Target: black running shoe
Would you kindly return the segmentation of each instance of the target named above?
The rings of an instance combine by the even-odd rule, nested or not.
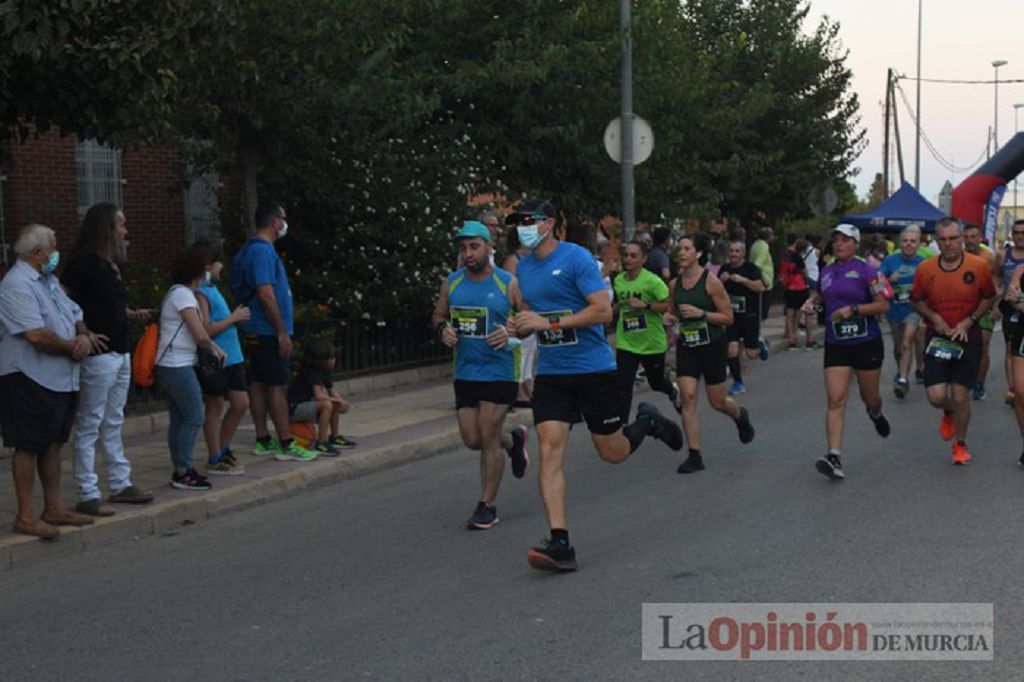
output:
[[[172,474],[171,487],[181,490],[187,490],[206,491],[212,489],[212,485],[207,478],[199,474],[194,469],[190,469],[185,473],[180,475],[176,473]]]
[[[487,505],[484,501],[479,501],[474,513],[467,521],[467,527],[476,530],[485,530],[490,528],[499,521],[495,506]]]
[[[648,417],[653,423],[653,428],[650,435],[663,442],[673,450],[678,451],[683,447],[683,436],[681,428],[675,421],[664,417],[654,405],[648,402],[641,402],[638,407],[637,418]]]
[[[542,546],[531,548],[527,554],[527,560],[530,566],[537,570],[544,570],[560,572],[565,572],[578,570],[578,566],[575,549],[569,545],[565,545],[552,539],[542,540]]]
[[[677,467],[677,473],[686,474],[697,472],[705,469],[701,454],[690,454],[686,460]]]
[[[869,417],[873,423],[877,433],[882,437],[886,438],[890,435],[891,429],[890,424],[884,415],[880,412],[877,417],[872,416],[869,411],[868,414]]]
[[[749,419],[749,413],[745,407],[740,407],[740,417],[735,421],[738,431],[739,438],[742,444],[749,444],[755,437],[755,430]]]
[[[529,466],[530,461],[526,446],[528,434],[528,429],[524,424],[513,429],[510,433],[513,442],[512,446],[507,452],[511,460],[511,469],[512,473],[515,478],[522,478],[527,470]]]
[[[840,457],[834,454],[828,454],[816,461],[816,468],[818,472],[826,476],[832,480],[837,481],[844,479],[844,474],[842,468]]]
[[[894,383],[894,393],[897,398],[901,400],[905,399],[906,396],[909,391],[909,382],[901,377],[898,377]]]

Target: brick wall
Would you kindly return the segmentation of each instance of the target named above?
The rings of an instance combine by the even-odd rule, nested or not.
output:
[[[63,137],[52,131],[22,144],[13,141],[10,146],[10,167],[2,186],[7,241],[12,244],[22,226],[32,222],[41,222],[55,229],[60,247],[65,253],[69,251],[79,228],[74,136]],[[141,146],[122,152],[123,201],[129,234],[129,259],[134,262],[147,262],[163,267],[184,247],[184,200],[179,178],[179,161],[173,148]]]
[[[122,152],[122,175],[126,182],[123,187],[123,208],[129,233],[128,258],[133,262],[145,261],[165,267],[185,246],[184,194],[180,179],[179,160],[175,151],[169,148],[142,146]]]

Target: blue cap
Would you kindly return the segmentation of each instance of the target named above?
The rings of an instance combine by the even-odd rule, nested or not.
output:
[[[490,232],[486,226],[480,222],[471,220],[463,223],[458,233],[453,237],[453,241],[470,238],[480,238],[488,242],[493,241]]]

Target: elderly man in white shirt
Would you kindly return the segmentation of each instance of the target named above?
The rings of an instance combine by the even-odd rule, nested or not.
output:
[[[60,448],[68,439],[74,418],[76,397],[79,385],[79,360],[103,348],[106,337],[89,333],[84,323],[81,310],[63,291],[54,272],[59,261],[55,234],[50,228],[40,225],[30,225],[22,230],[14,247],[18,259],[0,282],[0,396],[0,425],[5,445],[14,448],[13,475],[18,508],[12,531],[49,540],[59,537],[59,525],[83,526],[93,524],[92,517],[65,510],[60,497]],[[44,508],[41,516],[37,516],[32,497],[35,470],[39,473],[44,495]]]

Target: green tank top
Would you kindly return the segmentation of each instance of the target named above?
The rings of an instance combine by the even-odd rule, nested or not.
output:
[[[679,324],[679,344],[688,347],[697,347],[706,345],[721,338],[724,333],[724,327],[701,319],[682,319]],[[684,289],[682,282],[682,275],[677,279],[673,297],[673,302],[678,312],[678,305],[688,304],[711,313],[718,311],[707,290],[706,285],[708,274],[706,269],[692,289]]]

